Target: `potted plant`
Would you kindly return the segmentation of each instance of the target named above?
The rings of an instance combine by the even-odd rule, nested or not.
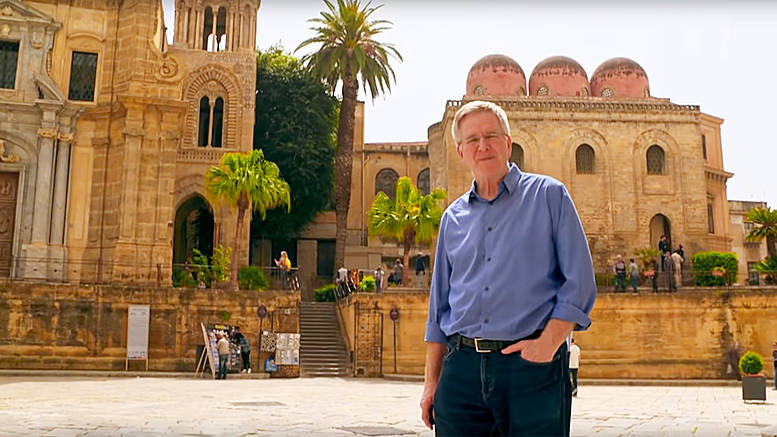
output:
[[[764,362],[762,356],[755,352],[751,351],[747,351],[741,358],[739,362],[739,367],[743,375],[742,378],[743,400],[748,401],[755,400],[766,401],[766,397],[765,376],[762,372],[764,366]]]

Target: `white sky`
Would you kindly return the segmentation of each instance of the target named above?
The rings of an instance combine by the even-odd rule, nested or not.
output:
[[[648,74],[652,96],[669,98],[675,103],[700,105],[703,112],[725,119],[722,129],[724,167],[736,175],[728,181],[728,198],[739,200],[766,200],[772,208],[777,206],[777,186],[773,172],[777,163],[777,142],[772,132],[777,119],[774,106],[777,101],[777,57],[773,48],[777,40],[777,2],[755,1],[659,1],[621,2],[614,0],[591,2],[467,0],[377,0],[373,4],[386,3],[373,17],[393,21],[393,28],[382,35],[379,40],[394,43],[405,61],[393,63],[397,78],[390,94],[365,103],[365,142],[426,141],[428,126],[441,120],[447,99],[460,99],[464,94],[467,73],[474,62],[488,54],[498,53],[512,57],[521,65],[528,79],[534,66],[547,56],[564,55],[577,60],[591,76],[598,65],[609,58],[623,56],[637,61]],[[322,0],[263,0],[259,13],[257,46],[261,49],[280,42],[287,51],[293,51],[301,41],[313,35],[306,20],[317,16],[325,7]],[[174,27],[173,0],[163,0],[170,39]]]

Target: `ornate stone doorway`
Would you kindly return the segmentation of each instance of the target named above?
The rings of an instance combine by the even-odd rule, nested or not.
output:
[[[195,195],[183,203],[176,212],[174,234],[173,264],[182,264],[186,262],[187,258],[192,257],[194,248],[209,257],[213,254],[214,231],[214,219],[209,203],[199,195]]]
[[[666,235],[670,249],[672,247],[671,226],[669,219],[662,214],[657,214],[651,219],[650,226],[650,247],[656,249],[658,248],[658,241],[661,235]]]
[[[0,277],[6,278],[10,276],[13,257],[13,248],[15,217],[19,174],[16,172],[0,172]]]

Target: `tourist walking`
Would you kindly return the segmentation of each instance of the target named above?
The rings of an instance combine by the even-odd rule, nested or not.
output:
[[[574,338],[572,338],[570,347],[569,356],[569,370],[570,376],[572,383],[572,396],[577,396],[578,386],[578,374],[580,355],[580,348],[575,342]]]
[[[639,268],[635,262],[636,261],[631,257],[629,267],[631,287],[632,287],[634,293],[638,293],[638,284],[640,272]]]
[[[625,285],[627,272],[627,268],[625,263],[621,255],[617,255],[613,266],[613,270],[615,275],[615,292],[625,291]]]
[[[217,343],[217,347],[219,359],[217,379],[226,379],[228,363],[230,355],[230,346],[229,342],[226,338],[226,336],[220,332],[216,335],[218,340]]]

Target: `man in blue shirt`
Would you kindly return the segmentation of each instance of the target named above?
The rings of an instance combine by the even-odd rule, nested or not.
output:
[[[573,329],[584,330],[592,324],[589,316],[596,294],[592,261],[583,229],[572,201],[563,184],[549,177],[521,172],[514,164],[508,164],[512,143],[508,121],[503,110],[493,103],[476,101],[463,105],[454,118],[452,130],[459,157],[475,176],[472,188],[449,206],[442,217],[432,278],[426,333],[427,349],[424,390],[421,401],[422,420],[439,435],[479,436],[484,435],[568,435],[571,410],[571,383],[569,378],[566,340]]]

